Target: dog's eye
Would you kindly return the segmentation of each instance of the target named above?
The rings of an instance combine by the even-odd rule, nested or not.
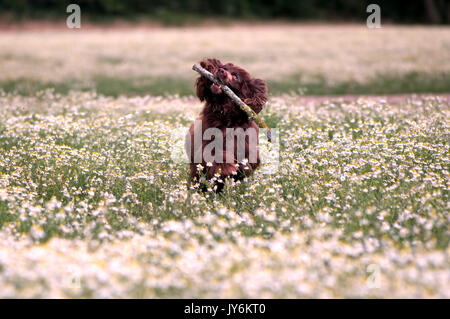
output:
[[[238,75],[236,74],[234,74],[232,75],[234,80],[238,80]]]

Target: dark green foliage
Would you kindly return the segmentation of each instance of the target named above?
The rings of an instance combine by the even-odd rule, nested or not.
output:
[[[95,20],[107,20],[113,18],[135,19],[137,17],[147,16],[167,24],[175,25],[195,22],[204,18],[219,17],[246,19],[280,19],[313,20],[322,19],[365,21],[367,15],[366,6],[374,1],[344,0],[304,0],[300,1],[284,0],[235,0],[219,1],[175,0],[171,1],[161,0],[79,0],[75,3],[80,5],[83,15]],[[450,23],[448,0],[436,0],[426,1],[415,1],[401,0],[397,1],[379,0],[375,2],[382,8],[382,18],[386,21],[417,23],[431,22],[436,23]],[[73,2],[69,0],[0,0],[0,12],[10,13],[16,18],[22,19],[29,18],[65,18],[67,5]],[[430,11],[430,3],[438,17],[434,16]]]

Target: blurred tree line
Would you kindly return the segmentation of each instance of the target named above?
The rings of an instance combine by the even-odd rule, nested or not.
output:
[[[245,19],[251,20],[268,19],[347,21],[364,21],[368,15],[366,8],[368,4],[373,3],[380,5],[382,22],[415,23],[450,23],[450,0],[444,0],[368,0],[227,0],[220,1],[192,0],[50,0],[0,0],[0,17],[8,17],[12,19],[45,19],[65,17],[67,4],[74,3],[80,5],[83,17],[106,20],[119,18],[128,19],[149,17],[164,23],[179,24],[193,22],[206,18]],[[190,20],[185,19],[190,16]]]

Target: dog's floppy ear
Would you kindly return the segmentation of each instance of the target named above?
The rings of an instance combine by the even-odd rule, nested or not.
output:
[[[244,97],[244,101],[247,105],[251,106],[254,111],[258,113],[262,110],[266,103],[268,98],[268,95],[266,82],[260,79],[252,79],[244,84],[243,89]]]
[[[209,87],[211,83],[209,80],[202,76],[201,76],[197,78],[196,83],[196,93],[200,101],[204,101],[210,92],[210,91]],[[210,72],[214,74],[222,65],[221,61],[217,59],[213,58],[209,58],[201,61],[199,63],[201,66]]]
[[[205,78],[201,76],[197,78],[196,83],[196,94],[200,101],[204,101],[205,100],[208,93],[209,88],[208,87],[208,80]]]

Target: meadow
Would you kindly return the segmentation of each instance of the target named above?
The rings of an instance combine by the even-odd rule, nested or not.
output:
[[[0,156],[0,297],[372,297],[449,297],[449,261],[448,256],[449,102],[438,97],[414,98],[396,106],[383,101],[359,100],[352,103],[333,101],[302,106],[293,98],[272,98],[264,117],[280,131],[280,162],[277,170],[255,176],[239,185],[229,185],[224,194],[202,194],[187,186],[187,165],[172,160],[171,132],[193,120],[201,105],[193,98],[122,97],[117,99],[89,93],[74,93],[62,96],[46,91],[32,97],[5,94],[1,97]]]
[[[95,91],[104,95],[118,96],[122,94],[133,95],[192,95],[193,80],[196,76],[191,70],[192,64],[206,57],[215,57],[242,65],[252,73],[268,81],[271,94],[304,94],[311,95],[356,94],[431,93],[448,93],[450,86],[450,32],[448,27],[394,26],[387,25],[380,29],[368,29],[364,24],[358,25],[243,25],[173,28],[134,28],[124,27],[112,28],[86,27],[79,30],[67,30],[62,23],[61,29],[0,31],[0,61],[1,69],[0,86],[7,92],[17,92],[23,94],[32,94],[47,88],[55,88],[56,92],[65,94],[70,90]]]
[[[450,99],[448,94],[406,95],[399,97],[305,98],[283,81],[302,69],[306,76],[326,78],[329,83],[321,87],[322,93],[341,81],[364,87],[372,74],[390,74],[395,80],[411,73],[424,74],[448,93],[448,85],[437,80],[450,71],[448,28],[393,27],[377,33],[372,40],[360,27],[281,27],[244,31],[240,49],[212,41],[218,37],[238,44],[236,37],[220,29],[187,29],[182,33],[173,29],[81,32],[68,35],[60,31],[3,32],[0,36],[1,75],[0,96],[0,298],[46,297],[57,298],[158,298],[175,297],[278,298],[329,297],[428,298],[433,297],[450,298],[450,277],[449,240]],[[243,63],[254,74],[284,88],[271,96],[262,116],[279,134],[279,153],[277,165],[269,166],[266,152],[261,155],[265,168],[238,184],[228,183],[223,194],[202,193],[187,183],[188,167],[176,154],[180,151],[177,140],[201,111],[201,103],[191,94],[195,73],[189,69],[194,62],[210,54]],[[189,84],[189,94],[165,89],[184,81]],[[101,89],[99,76],[124,81]],[[368,43],[381,47],[388,60],[377,61],[378,52],[367,47]],[[164,94],[158,95],[152,81],[165,78]],[[304,39],[289,46],[295,36]],[[165,34],[155,40],[153,32]]]

